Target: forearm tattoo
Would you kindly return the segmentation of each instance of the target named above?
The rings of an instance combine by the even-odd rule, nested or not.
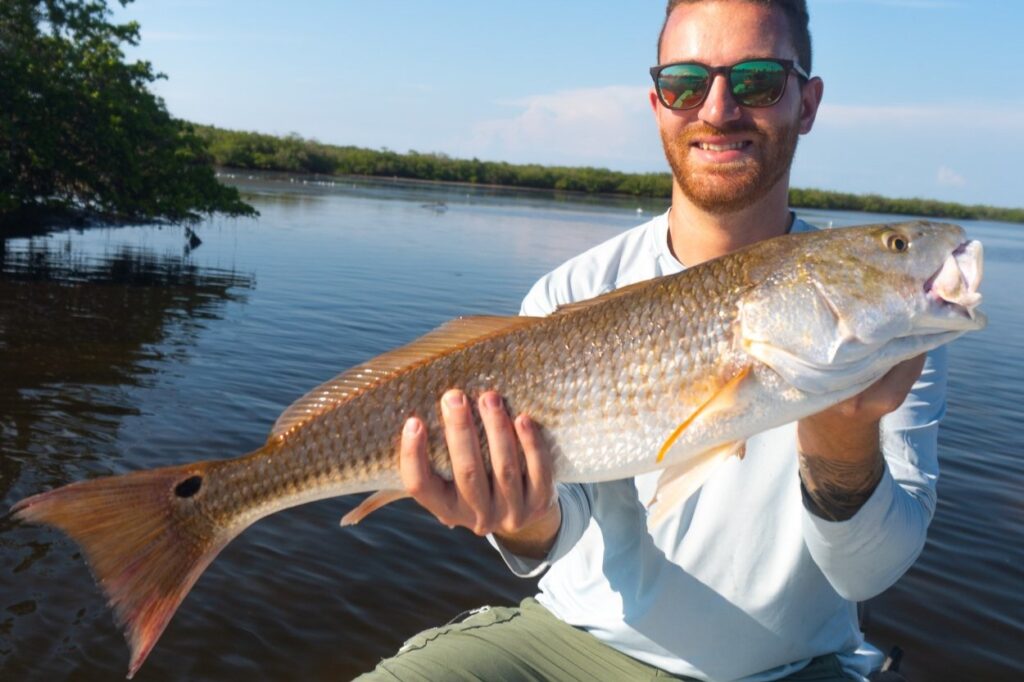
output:
[[[805,507],[819,517],[833,521],[844,521],[850,519],[864,505],[876,488],[884,472],[885,462],[880,450],[870,464],[839,461],[799,453],[799,460],[801,485]]]

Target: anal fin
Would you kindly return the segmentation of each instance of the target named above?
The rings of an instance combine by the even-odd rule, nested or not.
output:
[[[403,490],[393,489],[384,489],[376,492],[366,498],[357,506],[344,515],[340,522],[341,526],[355,525],[364,519],[368,515],[386,505],[409,496],[407,492]]]
[[[659,525],[666,517],[669,512],[686,501],[698,489],[703,485],[717,466],[729,456],[734,455],[742,458],[745,452],[745,441],[732,441],[717,446],[664,470],[658,480],[657,487],[653,497],[647,504],[648,508],[655,506],[648,518],[648,527],[653,528]]]

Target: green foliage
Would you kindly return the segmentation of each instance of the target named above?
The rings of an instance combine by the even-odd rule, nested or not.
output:
[[[385,149],[374,150],[350,146],[327,145],[292,134],[283,138],[251,132],[231,131],[197,124],[196,131],[206,142],[217,165],[235,168],[321,174],[378,176],[528,188],[653,197],[666,197],[671,195],[671,180],[668,174],[631,174],[596,168],[547,167],[534,164],[523,165],[467,159],[454,159],[442,154],[411,151],[404,154]]]
[[[241,201],[235,189],[221,185],[214,175],[211,155],[188,123],[171,118],[162,101],[146,89],[157,77],[148,61],[127,62],[120,46],[137,44],[139,35],[137,23],[112,24],[106,0],[1,0],[0,5],[0,155],[0,227],[65,212],[97,214],[108,219],[194,220],[204,213],[254,214],[254,209]]]
[[[387,149],[374,150],[349,146],[327,145],[292,134],[283,138],[251,132],[232,131],[196,125],[196,133],[206,141],[216,164],[220,166],[297,173],[379,176],[541,189],[660,198],[671,197],[671,176],[667,173],[625,173],[595,168],[548,167],[533,164],[521,165],[472,159],[453,159],[445,155],[411,151],[403,155]],[[983,219],[1024,223],[1024,210],[959,204],[922,199],[890,199],[875,195],[858,195],[813,189],[791,189],[790,204],[797,207],[964,219]]]
[[[814,189],[790,189],[790,203],[794,206],[822,209],[863,211],[872,213],[895,214],[953,219],[978,219],[1020,223],[1024,223],[1024,209],[1003,208],[980,205],[968,205],[918,198],[888,198],[873,194],[859,195]]]

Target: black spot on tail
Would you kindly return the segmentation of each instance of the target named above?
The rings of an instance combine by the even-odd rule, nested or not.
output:
[[[200,490],[202,483],[202,477],[198,475],[194,475],[180,482],[174,489],[175,494],[179,497],[184,498],[188,498],[193,496]]]

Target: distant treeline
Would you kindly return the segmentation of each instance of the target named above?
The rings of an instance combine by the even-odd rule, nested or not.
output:
[[[548,166],[450,158],[443,154],[369,149],[352,146],[326,145],[294,134],[282,137],[196,125],[195,132],[206,141],[216,165],[244,169],[316,174],[377,176],[603,194],[670,198],[672,177],[667,173],[624,173],[601,168]],[[794,189],[790,190],[790,202],[794,207],[963,219],[981,219],[1024,223],[1024,210],[962,204],[915,198],[895,199],[874,195],[860,195],[813,189]]]
[[[981,205],[969,205],[919,198],[889,198],[873,194],[862,195],[822,190],[792,188],[790,192],[790,204],[795,207],[832,210],[845,210],[884,214],[894,214],[951,219],[973,219],[1020,223],[1024,223],[1024,208],[1004,208]]]
[[[246,132],[230,131],[196,124],[195,131],[207,141],[208,148],[217,165],[236,168],[334,175],[363,175],[553,190],[575,191],[596,194],[616,194],[652,197],[668,197],[671,193],[671,177],[664,173],[630,174],[605,169],[549,166],[450,158],[445,154],[412,152],[400,153],[386,149],[374,150],[352,146],[335,146],[304,139],[294,134],[282,137]]]

